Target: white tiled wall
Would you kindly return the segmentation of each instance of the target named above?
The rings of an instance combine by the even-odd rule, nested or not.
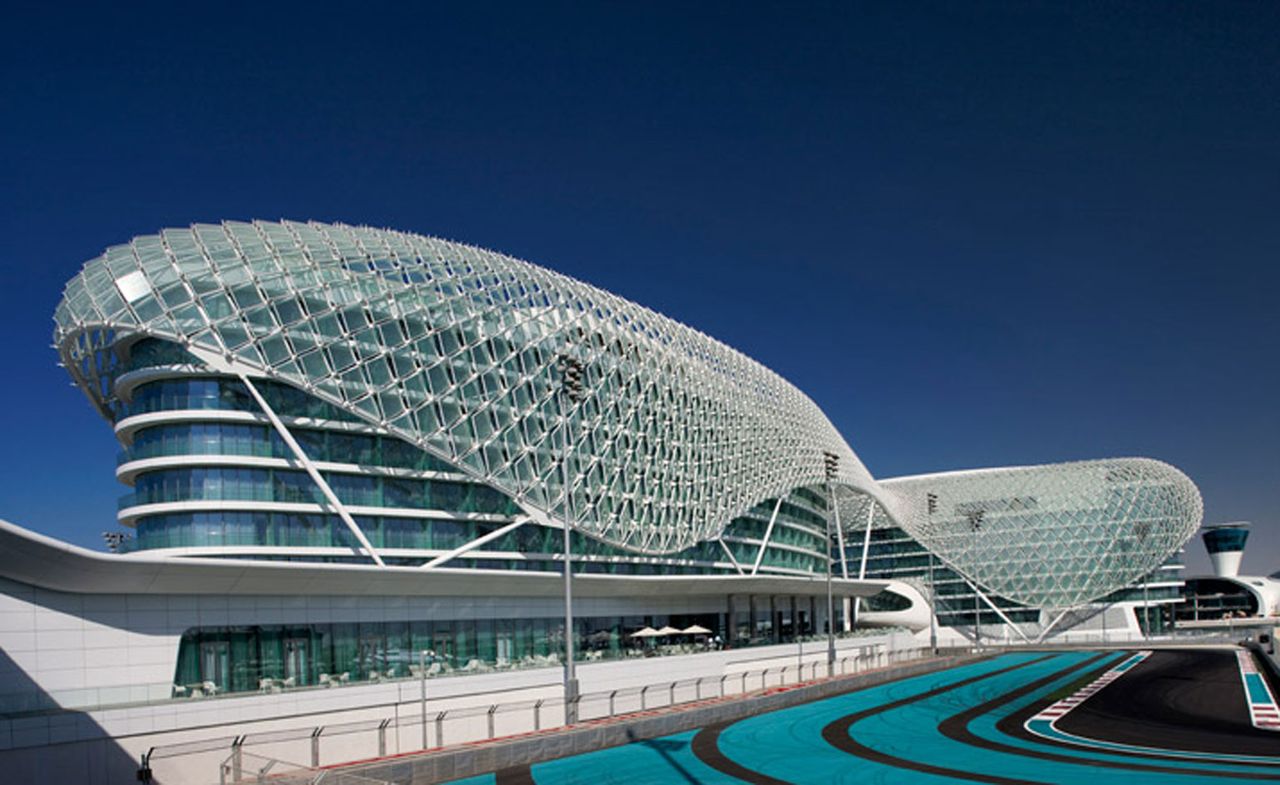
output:
[[[563,611],[559,598],[140,595],[79,595],[51,592],[0,578],[0,700],[12,707],[15,693],[51,697],[62,707],[75,710],[0,718],[0,772],[27,772],[37,781],[131,782],[137,755],[154,745],[329,722],[344,722],[409,706],[416,712],[419,684],[405,681],[264,695],[250,694],[195,700],[169,700],[181,634],[190,627],[207,626],[388,620],[558,617]],[[674,658],[584,664],[579,672],[584,692],[727,672],[739,660],[775,656],[793,660],[795,647],[768,647]],[[560,693],[560,670],[547,668],[432,680],[430,688],[432,709],[554,696]],[[598,616],[724,612],[723,601],[712,597],[577,599],[575,609],[580,616]],[[64,780],[59,772],[79,774]]]
[[[65,708],[81,708],[167,698],[173,681],[180,635],[191,627],[396,620],[557,617],[563,612],[559,599],[510,597],[401,597],[165,595],[82,595],[48,591],[0,578],[0,696],[0,711],[17,705],[23,694],[43,694]],[[724,610],[714,598],[672,597],[658,602],[651,598],[578,599],[575,610],[582,616],[638,615],[657,611],[673,613],[719,612]]]

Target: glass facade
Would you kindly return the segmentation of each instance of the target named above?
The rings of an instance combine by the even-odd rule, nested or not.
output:
[[[119,454],[119,463],[168,456],[207,455],[225,455],[289,459],[294,456],[270,426],[232,424],[215,422],[186,422],[141,428],[134,433],[131,445]],[[448,473],[464,479],[457,471],[413,446],[393,437],[306,428],[294,428],[290,431],[309,457],[318,462],[347,463],[379,467]]]
[[[1112,592],[1143,580],[1181,547],[1201,519],[1202,505],[1199,493],[1190,480],[1170,465],[1149,459],[1127,458],[953,472],[882,480],[881,484],[893,495],[894,515],[873,498],[861,497],[853,520],[874,529],[891,530],[889,540],[900,542],[907,537],[922,549],[889,547],[882,557],[918,565],[923,552],[933,553],[940,562],[978,585],[984,594],[998,595],[1026,607],[1059,612],[1098,601]],[[861,539],[856,532],[845,538],[857,550]]]
[[[768,368],[688,327],[589,285],[501,254],[422,236],[343,225],[258,222],[176,228],[108,249],[69,282],[55,315],[55,343],[69,373],[117,428],[124,449],[119,476],[133,491],[121,501],[121,522],[138,529],[134,549],[203,548],[202,557],[328,562],[385,561],[418,565],[491,534],[494,538],[444,562],[444,568],[556,569],[562,530],[534,522],[559,520],[567,508],[579,571],[636,575],[702,574],[821,575],[829,568],[827,487],[842,493],[841,518],[874,529],[867,577],[918,578],[930,569],[945,620],[999,623],[961,576],[971,576],[1014,621],[1096,600],[1152,572],[1198,528],[1202,505],[1193,483],[1171,466],[1142,458],[951,473],[876,482],[815,403]],[[204,628],[185,637],[179,677],[249,690],[255,678],[310,683],[403,676],[404,654],[439,639],[450,669],[470,671],[546,657],[556,633],[548,625],[521,638],[524,621],[459,623],[410,619],[396,624]],[[728,640],[751,642],[800,634],[813,620],[791,598],[790,609],[729,608],[723,626]],[[583,643],[619,640],[630,622],[620,619],[584,620]],[[862,541],[854,530],[842,558],[857,565]],[[581,389],[569,396],[568,364],[581,368]],[[351,521],[371,545],[352,544]],[[280,414],[284,438],[265,409]]]
[[[1247,542],[1249,530],[1243,527],[1223,527],[1208,528],[1202,535],[1207,551],[1211,554],[1223,552],[1243,551]]]
[[[1257,595],[1233,580],[1206,577],[1187,579],[1181,603],[1176,608],[1176,621],[1205,621],[1259,616],[1260,610]]]
[[[168,379],[140,384],[127,402],[120,402],[116,417],[120,419],[154,412],[178,410],[259,411],[255,401],[240,381],[234,379],[202,377]],[[267,381],[255,385],[274,409],[284,416],[341,422],[362,422],[358,417],[288,386]]]
[[[178,688],[199,689],[206,680],[223,692],[246,692],[273,686],[302,687],[418,677],[421,652],[432,652],[425,657],[428,677],[552,666],[560,663],[564,645],[564,618],[487,619],[443,621],[392,621],[192,628],[182,636],[174,682]],[[723,638],[725,618],[722,613],[575,618],[575,651],[577,660],[588,661],[654,654],[664,650],[705,649],[710,636],[668,636],[657,640],[630,637],[645,626],[683,629],[698,625]]]
[[[899,527],[872,529],[866,563],[866,578],[907,580],[926,587],[931,573],[935,590],[939,624],[965,630],[973,628],[976,616],[980,625],[1001,625],[1006,621],[976,594],[967,580],[942,562]],[[1123,602],[1150,603],[1153,608],[1148,614],[1153,632],[1164,631],[1170,611],[1154,609],[1177,602],[1180,597],[1182,561],[1180,552],[1169,557],[1163,565],[1131,586],[1116,591],[1096,601],[1100,606]],[[1038,625],[1041,621],[1041,608],[1013,601],[983,587],[983,595],[1011,621],[1018,624]],[[845,555],[851,576],[859,574],[865,531],[846,537]],[[888,599],[883,595],[862,601],[862,606],[871,611],[900,610],[904,599],[897,601]]]
[[[149,515],[138,518],[135,537],[124,550],[131,551],[159,548],[212,548],[250,546],[293,548],[356,548],[359,544],[337,515],[251,511],[218,511]],[[576,572],[627,575],[698,574],[729,574],[735,571],[722,565],[724,555],[720,548],[708,542],[667,557],[647,557],[631,554],[576,533],[571,537]],[[461,520],[400,518],[389,516],[356,516],[356,521],[375,547],[390,549],[449,551],[496,530],[503,524]],[[527,524],[492,540],[479,551],[486,555],[481,566],[472,558],[460,557],[451,566],[480,566],[491,569],[560,571],[561,531]],[[761,567],[802,571],[819,565],[813,556],[773,547],[766,548]],[[747,542],[725,543],[738,559],[749,560],[757,557],[760,545]],[[415,559],[400,557],[400,563],[413,565],[425,563],[433,554],[425,554]],[[299,555],[293,560],[332,561],[327,556]]]
[[[223,502],[316,505],[316,512],[268,510],[178,510],[128,517],[137,534],[126,550],[165,548],[239,549],[226,556],[246,559],[245,547],[355,549],[360,545],[339,517],[324,510],[324,494],[305,472],[295,468],[222,465],[237,458],[294,459],[291,450],[268,423],[232,423],[202,419],[203,411],[259,412],[256,402],[240,380],[207,374],[196,359],[165,341],[146,339],[132,344],[115,378],[142,371],[150,374],[119,400],[118,420],[142,414],[173,413],[178,419],[136,427],[118,462],[150,461],[127,476],[134,490],[119,501],[122,510],[148,505]],[[375,548],[424,551],[420,557],[396,556],[395,564],[421,564],[443,551],[453,550],[514,520],[521,511],[513,500],[400,439],[354,424],[354,417],[287,386],[262,379],[254,384],[280,416],[299,424],[289,430],[308,457],[317,462],[356,465],[359,471],[322,471],[326,481],[345,506],[386,508],[387,515],[354,515],[357,524]],[[725,552],[741,563],[793,575],[825,571],[824,551],[827,505],[824,493],[802,487],[780,503],[766,499],[728,525],[722,543],[702,542],[676,553],[655,557],[640,555],[575,532],[572,547],[580,572],[626,575],[736,574]],[[477,556],[456,558],[449,566],[558,572],[562,533],[557,529],[527,523],[487,543]],[[351,562],[348,554],[275,554],[271,557],[330,562]],[[201,466],[197,459],[217,456],[220,465]],[[182,458],[182,466],[164,467],[166,458]]]
[[[173,414],[160,422],[132,427],[118,463],[149,462],[124,474],[133,487],[120,507],[215,502],[306,504],[318,506],[317,512],[242,509],[173,510],[132,517],[137,536],[125,550],[200,548],[226,558],[351,563],[366,561],[350,553],[360,546],[340,517],[324,509],[325,496],[306,473],[294,467],[234,465],[236,459],[294,460],[292,452],[270,424],[210,420],[203,412],[260,412],[240,380],[208,374],[195,359],[165,341],[137,341],[117,368],[116,381],[143,370],[149,374],[119,401],[116,420],[159,413]],[[234,692],[388,680],[415,676],[421,651],[429,650],[429,677],[557,665],[565,642],[562,617],[464,621],[422,620],[191,628],[181,637],[174,693]],[[513,500],[400,439],[357,424],[357,418],[284,385],[262,380],[255,382],[309,458],[320,463],[356,465],[359,471],[321,471],[326,481],[345,506],[385,508],[387,514],[354,516],[357,525],[389,564],[413,566],[505,527],[522,512]],[[820,489],[799,488],[782,501],[766,499],[732,521],[719,542],[702,542],[669,555],[643,556],[574,531],[571,545],[578,573],[621,575],[722,575],[738,573],[727,557],[766,572],[806,575],[825,571],[827,499]],[[806,597],[772,608],[767,600],[744,599],[735,613],[577,618],[576,655],[586,661],[703,648],[688,636],[647,640],[628,637],[643,626],[706,627],[734,646],[761,645],[813,634],[814,599]],[[562,531],[526,523],[447,563],[447,567],[561,572]],[[217,458],[219,465],[200,465],[201,458]]]
[[[137,476],[134,491],[120,500],[121,509],[138,505],[210,500],[321,504],[326,501],[319,488],[309,475],[299,470],[213,466],[148,471]],[[349,506],[382,507],[512,516],[520,511],[509,498],[489,488],[473,483],[362,474],[324,473],[325,479],[341,501]]]
[[[838,457],[834,479],[846,488],[875,489],[872,477],[814,402],[781,377],[730,347],[633,303],[540,267],[485,250],[421,236],[342,225],[258,222],[176,228],[109,249],[69,282],[55,314],[55,340],[66,368],[105,414],[115,419],[159,411],[253,410],[235,378],[212,379],[213,366],[261,380],[271,408],[322,422],[360,423],[428,450],[448,464],[528,507],[552,515],[570,477],[575,529],[630,552],[669,555],[724,534],[726,526],[762,500],[826,482],[824,452]],[[582,399],[565,409],[557,367],[566,352],[584,365]],[[157,379],[153,369],[190,377],[195,386]],[[113,382],[132,373],[131,382],[159,383],[136,391]],[[562,455],[559,446],[565,435],[574,447]]]
[[[137,549],[234,546],[311,547],[356,548],[358,544],[353,535],[337,515],[245,511],[190,512],[140,517],[137,524]],[[489,524],[473,521],[401,518],[378,516],[357,516],[357,522],[376,547],[390,548],[451,550],[498,528],[499,524]]]

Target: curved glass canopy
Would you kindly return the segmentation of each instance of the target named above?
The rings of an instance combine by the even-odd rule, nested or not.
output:
[[[1037,608],[1070,608],[1100,598],[1147,575],[1186,542],[1198,528],[1204,511],[1197,487],[1176,468],[1152,459],[1124,458],[1048,465],[975,470],[881,480],[881,486],[899,503],[899,514],[892,520],[881,506],[862,497],[855,501],[853,526],[880,528],[897,524],[945,563],[986,590]]]
[[[869,493],[879,492],[865,468],[815,404],[781,377],[742,354],[684,325],[587,284],[499,253],[418,235],[341,225],[256,222],[174,228],[109,249],[69,283],[56,315],[55,339],[69,371],[102,407],[110,402],[111,344],[136,334],[174,341],[219,371],[268,375],[356,414],[514,497],[531,512],[554,518],[562,491],[559,457],[563,438],[568,437],[573,526],[605,542],[648,553],[669,553],[718,535],[727,523],[762,500],[825,481],[823,452],[840,456],[837,481]],[[557,363],[564,354],[583,364],[584,400],[562,410]]]
[[[1061,609],[1102,597],[1155,569],[1198,529],[1203,508],[1195,484],[1171,466],[1142,458],[949,473],[876,482],[816,404],[781,377],[724,344],[634,303],[538,266],[490,251],[424,236],[345,225],[257,221],[173,229],[110,248],[70,281],[55,315],[55,340],[67,369],[105,414],[116,406],[113,381],[127,343],[146,336],[176,343],[214,372],[270,377],[416,446],[516,500],[531,515],[547,521],[560,518],[562,444],[567,439],[573,527],[603,542],[647,554],[671,553],[720,535],[731,520],[763,501],[827,482],[824,454],[839,456],[834,479],[843,524],[852,532],[890,520],[981,587],[1029,605]],[[558,364],[566,355],[582,365],[584,395],[564,405]]]

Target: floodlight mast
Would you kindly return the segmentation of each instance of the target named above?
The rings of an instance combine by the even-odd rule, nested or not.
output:
[[[562,447],[561,460],[564,593],[565,625],[565,644],[564,687],[565,721],[567,725],[576,724],[578,717],[578,701],[579,689],[575,666],[574,625],[572,604],[571,495],[571,483],[569,463],[570,438],[569,428],[572,409],[586,397],[583,383],[584,367],[582,363],[567,354],[560,354],[556,367],[560,375],[561,421]]]
[[[115,531],[109,531],[107,532],[102,532],[102,537],[109,552],[114,554],[122,552],[130,538],[127,533]]]
[[[836,655],[834,635],[834,599],[832,581],[832,575],[834,568],[834,560],[831,554],[833,517],[837,530],[839,525],[838,514],[838,507],[835,496],[835,483],[839,466],[839,455],[824,451],[823,455],[825,476],[830,509],[827,518],[827,532],[825,552],[827,556],[826,575],[827,607],[827,637],[828,641],[827,661],[829,678],[834,676]]]
[[[928,558],[928,576],[927,574],[929,596],[930,632],[930,650],[935,657],[938,653],[937,632],[937,611],[933,560],[934,556],[932,549],[925,548]],[[938,503],[938,495],[930,491],[927,495],[927,512],[930,517],[937,511]]]

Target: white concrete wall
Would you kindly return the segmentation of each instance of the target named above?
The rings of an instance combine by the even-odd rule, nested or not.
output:
[[[547,598],[452,598],[165,595],[79,595],[53,592],[0,578],[0,715],[0,781],[132,783],[139,756],[153,747],[275,731],[308,731],[314,727],[420,716],[419,682],[413,680],[197,699],[170,699],[180,636],[188,627],[430,619],[556,617],[562,610],[559,600]],[[450,712],[443,726],[445,744],[488,736],[487,706],[500,702],[507,707],[494,718],[496,735],[530,731],[534,701],[548,701],[540,719],[546,728],[563,720],[559,667],[433,679],[428,682],[428,715]],[[825,643],[807,643],[678,656],[581,664],[579,672],[583,693],[621,691],[615,707],[618,712],[639,708],[639,686],[702,678],[708,696],[721,675],[769,667],[768,685],[779,683],[784,665],[796,680],[795,664],[825,662]],[[724,598],[679,596],[668,598],[577,599],[574,610],[582,616],[725,612]],[[155,760],[155,769],[168,782],[216,782],[218,762],[229,754],[229,740],[202,754]],[[322,737],[321,764],[376,756],[377,733],[370,731]],[[249,753],[309,764],[310,742],[292,740],[246,747]],[[421,724],[407,719],[386,735],[387,753],[421,749]],[[34,695],[52,701],[64,710],[21,714],[15,710]],[[889,642],[882,637],[841,641],[844,656],[853,656],[858,647]],[[607,712],[607,698],[597,697],[583,704],[584,717]],[[645,696],[649,707],[667,703],[669,690],[657,689]],[[692,699],[697,688],[690,682],[676,688],[676,701]],[[728,679],[725,688],[731,693],[743,688],[740,679]],[[434,722],[428,730],[432,747],[440,743]],[[899,636],[898,648],[911,646],[909,636]]]
[[[183,619],[200,617],[192,597],[158,597],[142,595],[81,595],[50,592],[0,579],[0,652],[7,656],[0,658],[0,711],[16,708],[28,697],[39,691],[54,696],[60,705],[88,705],[144,701],[168,697]]]
[[[249,694],[82,712],[63,712],[0,721],[0,769],[20,781],[81,782],[114,785],[133,782],[138,758],[153,747],[163,748],[152,763],[159,783],[212,783],[218,780],[218,765],[230,755],[230,738],[248,734],[243,770],[247,772],[273,758],[281,761],[271,771],[287,771],[288,764],[310,765],[311,729],[325,726],[319,747],[321,766],[378,756],[377,722],[393,720],[384,738],[387,755],[422,749],[420,682],[407,681],[265,695]],[[798,681],[797,665],[803,664],[806,678],[826,657],[825,643],[815,642],[677,656],[582,664],[579,671],[583,694],[593,696],[583,704],[582,719],[607,715],[607,693],[617,690],[616,713],[640,709],[639,687],[656,684],[645,696],[648,709],[669,704],[671,693],[666,685],[677,680],[676,703],[696,699],[696,679],[702,678],[702,698],[718,696],[723,674],[725,695]],[[487,706],[502,705],[495,717],[496,737],[533,730],[533,703],[542,699],[541,728],[558,726],[563,720],[561,670],[552,668],[428,680],[428,746],[488,738]],[[889,651],[920,651],[908,634],[845,639],[837,642],[844,672],[851,673],[887,664]],[[166,757],[167,747],[208,741],[209,750]],[[346,734],[339,726],[364,721],[369,728]],[[271,733],[281,733],[288,738],[264,743]],[[447,713],[443,724],[435,723],[440,712]]]
[[[97,595],[61,593],[0,578],[0,652],[7,656],[0,657],[0,714],[32,707],[27,703],[39,694],[61,708],[88,708],[168,699],[171,694],[181,633],[193,627],[383,621],[553,618],[563,613],[561,601],[551,598],[495,597],[401,597],[210,595]],[[575,612],[580,616],[619,616],[661,613],[724,613],[723,600],[706,596],[575,599]]]

